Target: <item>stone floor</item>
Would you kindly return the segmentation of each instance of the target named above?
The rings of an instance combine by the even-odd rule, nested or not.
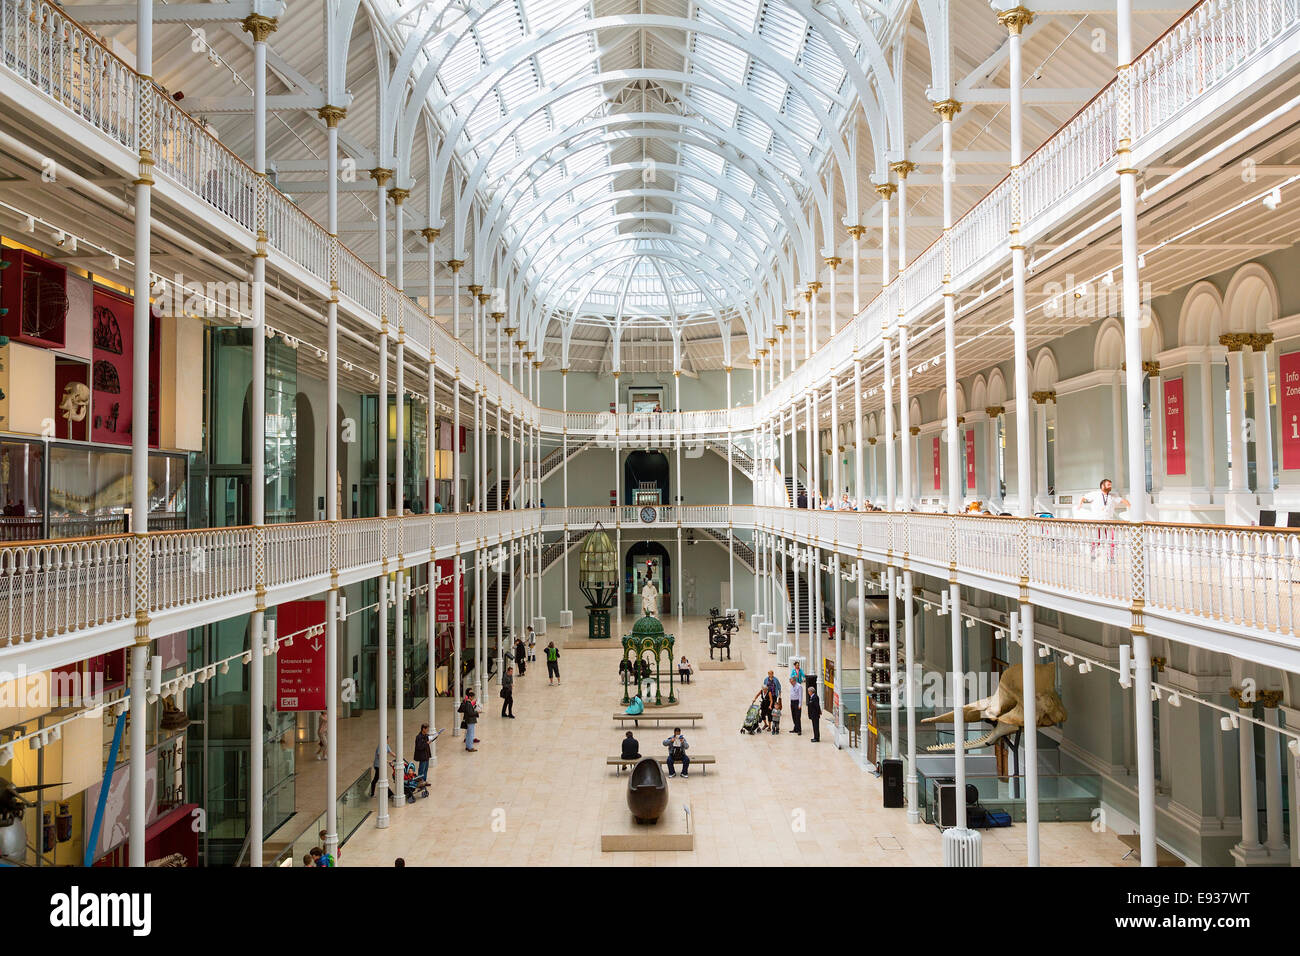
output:
[[[399,855],[410,865],[455,865],[464,861],[501,865],[940,865],[942,835],[933,825],[908,825],[904,810],[882,809],[880,779],[861,770],[850,754],[836,750],[824,720],[821,743],[789,733],[788,716],[778,737],[739,733],[747,705],[775,660],[744,626],[734,648],[747,662],[746,670],[698,672],[681,694],[680,709],[705,714],[697,729],[684,728],[694,752],[716,754],[718,766],[671,781],[670,808],[680,807],[688,794],[695,814],[696,848],[690,852],[601,853],[600,810],[611,790],[621,793],[626,781],[605,765],[605,756],[617,753],[622,733],[609,716],[619,709],[618,649],[572,649],[561,652],[561,685],[547,686],[544,663],[516,683],[515,720],[501,719],[494,691],[487,697],[477,753],[465,753],[462,738],[443,735],[431,774],[432,798],[393,810],[389,828],[377,830],[373,814],[343,849],[343,865],[388,865]],[[1125,849],[1113,834],[1094,834],[1087,823],[1045,823],[1040,826],[1043,865],[1120,865]],[[1023,865],[1025,850],[1023,826],[983,831],[985,865]],[[688,619],[678,643],[693,661],[708,660],[704,620]],[[672,727],[635,730],[643,753],[657,753]],[[452,727],[450,700],[438,702],[438,726]],[[856,655],[846,646],[844,667],[856,666]],[[411,714],[406,722],[412,738],[419,718]]]

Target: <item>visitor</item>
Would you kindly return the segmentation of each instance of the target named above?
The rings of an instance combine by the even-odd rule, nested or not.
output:
[[[621,759],[628,760],[638,759],[642,756],[639,751],[639,743],[634,736],[632,731],[628,730],[625,734],[621,748]]]
[[[552,685],[552,681],[556,684],[560,684],[560,674],[558,665],[558,661],[560,654],[553,641],[550,641],[544,651],[547,663],[548,681],[548,686]]]
[[[529,625],[527,629],[528,662],[536,662],[536,635],[533,626]]]
[[[527,651],[523,639],[520,638],[515,641],[514,650],[515,661],[519,664],[519,676],[522,677],[526,675],[526,669]]]
[[[760,709],[759,722],[759,728],[762,730],[770,730],[771,706],[771,694],[766,685],[760,687],[760,688],[751,704],[756,700],[759,704]]]
[[[773,692],[771,704],[771,734],[776,735],[780,733],[779,729],[782,706],[782,695],[778,692]]]
[[[434,513],[439,514],[443,513],[444,509],[443,505],[441,501],[440,497],[436,497],[434,507]]]
[[[318,717],[317,731],[318,735],[316,758],[318,761],[327,759],[328,753],[328,725],[327,712],[321,712]]]
[[[302,862],[304,867],[311,868],[315,868],[316,864],[310,852],[304,854]]]
[[[1118,508],[1128,509],[1132,504],[1125,498],[1113,494],[1113,484],[1110,478],[1103,478],[1099,485],[1100,493],[1081,498],[1081,504],[1088,503],[1091,512],[1090,516],[1097,520],[1115,520]]]
[[[779,683],[775,677],[773,670],[769,670],[766,678],[763,682],[764,689],[771,695],[779,695]]]
[[[327,846],[329,842],[326,838],[326,830],[322,829],[318,834],[322,847]],[[333,855],[336,860],[341,859],[341,849],[336,847],[335,853]]]
[[[812,732],[811,742],[819,742],[819,722],[821,714],[821,706],[815,682],[809,682],[806,693],[807,704],[806,709]]]
[[[805,675],[802,669],[801,661],[795,660],[792,665],[790,673],[790,678],[797,680],[801,685],[805,680]]]
[[[680,660],[678,665],[679,675],[679,679],[684,683],[689,684],[692,671],[691,665],[687,657],[683,655]]]
[[[313,862],[312,865],[319,867],[325,867],[330,868],[334,866],[334,860],[333,856],[324,852],[320,847],[313,847],[309,854]]]
[[[465,748],[467,752],[475,752],[477,748],[473,745],[480,741],[475,735],[477,719],[481,709],[475,698],[475,693],[474,689],[468,689],[458,709],[462,717],[461,726],[465,731]]]
[[[404,858],[399,857],[394,860],[393,866],[397,868],[405,868],[406,864]]]
[[[429,732],[429,723],[421,723],[419,731],[416,736],[413,756],[418,768],[418,776],[427,779],[428,766],[431,760],[431,750]]]
[[[690,760],[686,752],[688,748],[688,743],[681,731],[681,727],[675,727],[672,736],[662,742],[668,748],[667,764],[668,774],[670,778],[675,776],[674,761],[680,761],[682,765],[682,778],[688,777],[688,771]]]
[[[377,746],[375,753],[373,765],[373,775],[370,787],[370,796],[373,797],[377,786],[377,782],[380,776],[382,764],[382,757],[381,750],[386,748],[389,756],[396,756],[387,743],[383,747]]]
[[[839,510],[846,511],[856,511],[856,508],[850,499],[847,491],[845,491],[841,498]]]
[[[808,498],[806,493],[807,492],[801,489],[798,494],[797,501],[797,508],[802,509],[808,509]]]
[[[513,692],[514,680],[513,667],[507,666],[501,680],[500,696],[502,700],[501,718],[515,719],[513,713]]]
[[[789,698],[793,733],[801,736],[801,710],[803,699],[803,685],[798,682],[795,677],[791,675],[790,680]]]
[[[625,710],[626,714],[635,716],[644,713],[644,702],[639,692],[635,692],[630,703]]]

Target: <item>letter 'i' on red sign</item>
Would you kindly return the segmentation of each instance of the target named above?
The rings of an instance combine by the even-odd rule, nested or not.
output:
[[[1300,469],[1300,351],[1279,355],[1279,417],[1282,440],[1282,468],[1287,469]]]
[[[967,428],[965,432],[966,466],[966,482],[968,491],[974,492],[976,485],[975,433],[973,428]]]
[[[937,435],[933,440],[933,486],[935,491],[941,490],[941,452],[940,439]]]
[[[1166,471],[1167,475],[1186,475],[1186,447],[1183,378],[1172,378],[1163,382],[1165,438]]]

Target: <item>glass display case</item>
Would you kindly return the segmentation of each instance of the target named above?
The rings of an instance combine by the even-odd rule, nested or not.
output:
[[[104,447],[88,443],[46,441],[16,438],[0,438],[0,493],[3,497],[0,540],[9,541],[80,537],[124,533],[131,504],[131,456],[129,450]],[[151,452],[149,458],[149,530],[173,530],[186,527],[188,455],[184,453]]]

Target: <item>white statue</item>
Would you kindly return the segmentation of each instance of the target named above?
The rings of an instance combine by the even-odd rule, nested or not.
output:
[[[65,386],[59,409],[63,412],[62,416],[68,424],[69,439],[71,436],[71,423],[83,421],[87,415],[90,392],[85,383],[71,382]]]
[[[642,590],[642,608],[644,616],[657,617],[658,603],[658,592],[653,580],[647,577],[646,582]]]

